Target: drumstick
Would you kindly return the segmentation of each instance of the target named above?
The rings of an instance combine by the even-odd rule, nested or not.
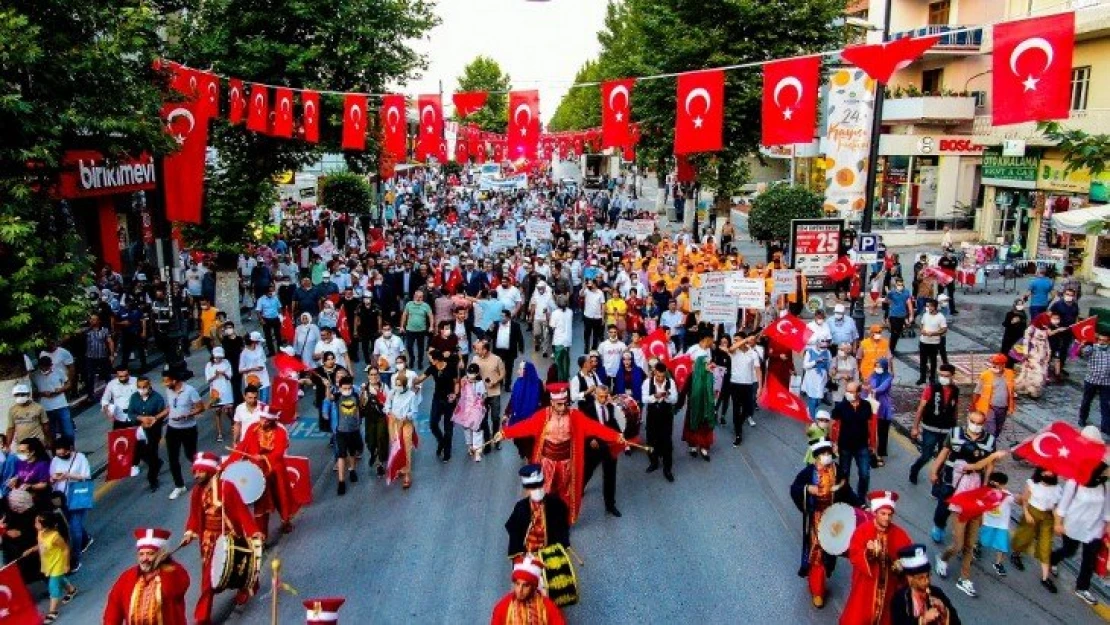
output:
[[[569,546],[565,548],[578,563],[579,568],[580,567],[584,566],[584,561],[579,555],[573,548]]]
[[[234,454],[238,454],[253,460],[256,460],[260,458],[260,456],[249,454],[245,452],[235,449],[231,447],[225,447],[226,450]]]

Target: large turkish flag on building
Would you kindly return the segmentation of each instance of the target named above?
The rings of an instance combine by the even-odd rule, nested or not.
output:
[[[168,103],[163,106],[162,115],[167,131],[178,142],[179,150],[163,158],[163,183],[165,194],[166,220],[200,224],[201,220],[204,190],[205,160],[208,136],[208,117],[199,112],[200,100],[191,102]]]
[[[630,131],[631,103],[630,99],[635,79],[624,79],[603,82],[601,86],[602,134],[602,147],[624,147],[630,145],[631,141]]]
[[[405,96],[398,94],[391,94],[383,97],[380,112],[380,119],[382,131],[382,150],[394,156],[394,162],[404,162],[406,158],[406,107]]]
[[[683,154],[718,151],[722,149],[723,141],[724,72],[720,70],[706,70],[681,74],[677,77],[677,107],[675,131],[675,154]]]
[[[816,129],[818,85],[821,57],[803,57],[767,63],[763,68],[762,135],[762,145],[771,146],[812,142]]]
[[[993,124],[998,125],[1069,118],[1071,93],[1070,84],[1075,33],[1075,13],[1069,12],[1050,16],[1000,23],[994,26],[992,117]]]
[[[342,138],[342,149],[349,150],[365,150],[367,123],[367,96],[363,94],[346,94],[344,101],[344,120]]]
[[[509,103],[508,147],[509,153],[503,157],[514,161],[521,158],[534,159],[536,154],[540,133],[539,104],[539,92],[535,90],[510,92]]]
[[[417,153],[418,160],[425,160],[429,157],[438,157],[440,144],[442,140],[444,128],[442,110],[442,97],[436,94],[418,96],[417,103],[419,127]]]

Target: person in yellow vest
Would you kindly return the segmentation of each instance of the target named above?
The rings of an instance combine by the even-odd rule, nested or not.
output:
[[[972,397],[972,409],[987,416],[986,430],[992,435],[999,437],[1006,421],[1015,411],[1015,375],[1013,370],[1006,368],[1007,356],[1003,354],[996,354],[991,357],[990,366],[981,373]]]

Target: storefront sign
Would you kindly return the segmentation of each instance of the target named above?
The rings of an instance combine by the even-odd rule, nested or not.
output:
[[[800,271],[807,279],[807,290],[828,290],[832,288],[832,282],[825,273],[825,268],[837,260],[843,235],[844,221],[840,219],[797,219],[792,221],[791,232],[791,253],[792,267]]]
[[[938,155],[947,156],[957,156],[961,155],[976,156],[983,154],[985,147],[978,137],[963,135],[897,135],[887,134],[880,137],[879,152],[881,156],[934,156]]]
[[[93,151],[68,151],[63,158],[63,170],[60,175],[59,190],[61,198],[72,199],[133,192],[144,190],[153,190],[156,186],[156,170],[153,157],[145,154],[137,159],[128,159],[116,161],[108,161],[100,153]]]
[[[1035,188],[1038,175],[1039,157],[1032,155],[1017,157],[1002,156],[998,151],[990,151],[983,154],[982,184],[986,185],[1030,189]]]
[[[1036,189],[1068,192],[1082,194],[1089,193],[1091,185],[1091,177],[1086,168],[1066,173],[1067,165],[1064,161],[1056,159],[1041,159],[1039,163],[1039,169],[1036,184]]]
[[[873,83],[862,70],[846,67],[834,71],[830,79],[826,113],[828,128],[824,142],[826,171],[825,176],[826,187],[824,208],[826,213],[847,217],[860,212],[864,208],[867,171],[867,160],[869,156],[874,93],[868,83]]]

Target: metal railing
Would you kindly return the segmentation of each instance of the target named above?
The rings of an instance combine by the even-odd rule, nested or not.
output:
[[[983,41],[983,29],[965,30],[968,26],[931,25],[920,28],[893,33],[892,38],[896,39],[914,37],[921,37],[933,35],[942,35],[934,49],[956,48],[961,49],[979,49]]]

